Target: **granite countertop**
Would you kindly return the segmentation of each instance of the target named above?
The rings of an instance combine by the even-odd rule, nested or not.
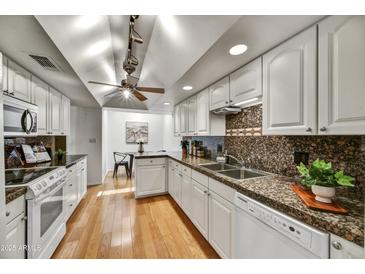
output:
[[[364,247],[364,201],[354,197],[349,198],[345,195],[341,195],[337,198],[341,205],[349,211],[346,215],[323,212],[314,210],[307,208],[296,194],[292,191],[291,186],[293,183],[293,179],[275,174],[268,176],[243,180],[239,180],[227,177],[215,172],[200,166],[202,164],[214,162],[206,159],[191,156],[183,157],[181,152],[147,152],[143,153],[134,153],[136,159],[159,157],[169,157],[235,189],[239,192],[264,204],[288,215],[298,220],[324,231],[332,233]]]
[[[76,155],[66,155],[66,156],[63,161],[59,162],[55,159],[51,159],[53,160],[49,162],[35,164],[26,166],[20,168],[45,167],[54,167],[65,166],[66,168],[79,161],[88,155],[86,154],[80,154]],[[6,188],[6,203],[9,203],[19,197],[25,194],[28,188],[24,187],[15,187],[13,188]]]
[[[27,192],[27,188],[25,187],[15,187],[17,188],[12,188],[6,189],[6,204],[7,204],[23,195]]]

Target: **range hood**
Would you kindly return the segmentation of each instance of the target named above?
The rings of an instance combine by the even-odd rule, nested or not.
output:
[[[212,110],[213,113],[216,114],[220,115],[235,114],[239,113],[243,109],[257,104],[261,104],[262,102],[262,100],[261,95],[260,97],[256,97],[244,100],[231,106],[227,106]]]
[[[241,111],[241,107],[233,106],[227,106],[229,107],[224,107],[213,110],[211,111],[215,114],[222,115],[232,114],[236,114],[240,112]]]

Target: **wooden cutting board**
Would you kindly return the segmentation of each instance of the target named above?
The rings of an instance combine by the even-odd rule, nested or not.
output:
[[[311,191],[307,191],[300,186],[301,185],[293,184],[291,187],[292,189],[299,197],[308,208],[315,210],[317,210],[329,212],[341,214],[345,214],[349,211],[340,206],[337,202],[327,203],[323,203],[315,200],[315,196]]]

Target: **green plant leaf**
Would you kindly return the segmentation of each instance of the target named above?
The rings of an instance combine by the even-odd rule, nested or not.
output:
[[[309,174],[309,172],[306,166],[301,162],[299,166],[297,166],[297,170],[298,170],[301,176],[308,176]]]
[[[345,175],[343,171],[337,171],[334,176],[338,184],[338,185],[345,186],[351,186],[355,185],[353,183],[355,179],[353,177]]]

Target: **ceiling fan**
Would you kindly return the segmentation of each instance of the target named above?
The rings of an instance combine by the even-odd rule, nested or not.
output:
[[[137,85],[139,78],[135,77],[131,75],[135,70],[138,64],[138,60],[132,53],[132,48],[133,42],[143,44],[143,39],[134,28],[135,22],[139,16],[137,15],[130,15],[129,30],[128,47],[126,57],[123,63],[123,68],[127,73],[126,79],[122,80],[120,85],[106,83],[95,81],[88,81],[88,83],[109,86],[119,88],[105,95],[106,96],[111,96],[122,93],[127,99],[131,95],[142,101],[149,99],[143,95],[140,91],[153,93],[164,94],[164,88],[142,87],[138,87]]]

